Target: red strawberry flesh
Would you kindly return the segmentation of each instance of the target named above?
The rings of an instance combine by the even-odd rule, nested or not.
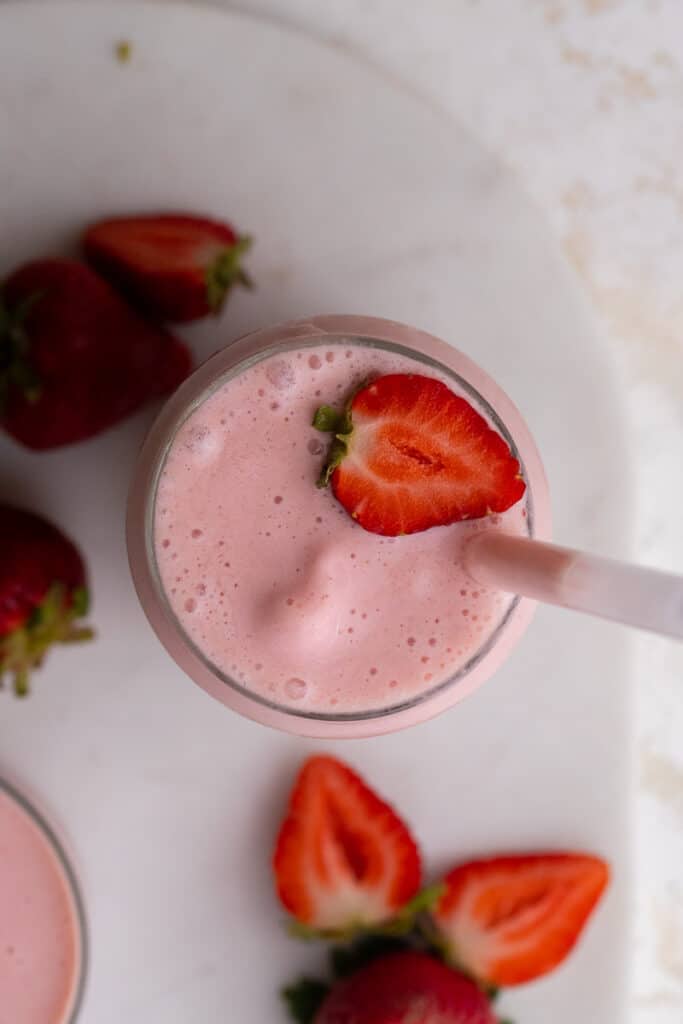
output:
[[[130,415],[148,400],[174,390],[189,371],[191,359],[187,347],[163,329],[147,323],[128,307],[106,282],[84,264],[67,259],[37,261],[17,269],[6,281],[2,289],[3,315],[0,319],[0,396],[5,396],[0,411],[0,424],[19,442],[34,450],[48,449],[90,438]]]
[[[373,381],[355,393],[346,414],[350,421],[333,450],[334,467],[330,477],[334,494],[351,516],[368,531],[389,536],[407,534],[507,510],[523,496],[525,489],[519,465],[505,441],[465,399],[453,393],[445,384],[433,378],[414,374],[389,374]]]
[[[84,236],[84,251],[89,262],[127,295],[130,299],[156,318],[173,322],[189,322],[221,310],[232,285],[250,283],[240,263],[251,239],[237,234],[231,225],[202,217],[184,214],[154,214],[107,219],[91,225]]]
[[[342,932],[388,920],[416,894],[420,884],[421,868],[418,849],[406,826],[389,806],[383,801],[346,765],[330,757],[316,756],[304,763],[291,795],[288,812],[279,832],[274,858],[274,869],[278,895],[285,908],[301,922],[310,928],[322,931]]]
[[[428,955],[415,952],[404,952],[382,957],[334,986],[315,1016],[315,1024],[495,1024],[496,1019],[485,995],[471,980]]]
[[[609,867],[597,857],[575,852],[510,856],[471,862],[455,868],[445,879],[446,889],[434,912],[434,916],[456,962],[483,983],[495,986],[512,986],[533,980],[551,971],[562,962],[572,949],[603,893],[609,878]]]

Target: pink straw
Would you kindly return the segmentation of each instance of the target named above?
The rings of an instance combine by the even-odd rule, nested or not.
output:
[[[464,556],[465,569],[479,584],[492,587],[683,640],[683,577],[603,558],[534,540],[488,531],[477,535],[468,542]]]

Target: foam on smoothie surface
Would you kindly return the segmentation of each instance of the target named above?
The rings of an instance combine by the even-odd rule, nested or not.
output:
[[[388,707],[410,699],[447,679],[472,657],[498,625],[510,605],[509,596],[474,586],[461,567],[460,554],[464,540],[482,528],[504,528],[509,532],[526,533],[524,501],[502,515],[390,539],[366,531],[353,521],[328,489],[316,488],[329,440],[310,425],[319,404],[340,404],[369,378],[389,373],[428,373],[457,391],[452,381],[411,358],[354,343],[306,348],[268,357],[222,384],[184,423],[173,442],[161,474],[155,509],[155,551],[161,579],[174,613],[191,639],[211,663],[248,689],[278,704],[324,713],[355,712]]]

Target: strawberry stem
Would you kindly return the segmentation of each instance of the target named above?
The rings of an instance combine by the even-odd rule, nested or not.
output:
[[[313,1024],[316,1014],[330,990],[330,984],[321,980],[303,976],[296,984],[288,986],[280,992],[291,1017],[298,1024]]]
[[[316,411],[312,422],[312,426],[319,431],[323,432],[340,433],[346,432],[350,427],[350,423],[347,411],[340,411],[329,405],[322,405]]]
[[[249,236],[240,236],[233,245],[227,247],[221,252],[208,269],[206,275],[207,302],[211,311],[215,314],[219,313],[231,288],[237,283],[249,289],[253,288],[253,282],[241,265],[242,258],[252,245],[253,239]]]
[[[353,431],[350,408],[340,411],[329,405],[322,405],[315,412],[312,423],[313,427],[319,431],[334,434],[328,455],[317,482],[319,489],[327,486],[335,470],[348,454],[349,444]]]
[[[17,388],[31,403],[40,397],[40,382],[30,362],[30,342],[24,327],[24,323],[30,311],[42,296],[42,292],[34,292],[20,303],[14,310],[9,311],[0,294],[0,412],[1,414],[12,389]]]
[[[80,643],[91,639],[94,634],[90,627],[77,624],[76,620],[82,618],[88,607],[88,595],[85,588],[77,588],[70,595],[64,585],[55,583],[49,589],[41,604],[37,606],[25,622],[0,639],[0,687],[6,673],[12,678],[15,696],[22,697],[28,695],[30,673],[32,669],[40,666],[49,648],[56,643]]]

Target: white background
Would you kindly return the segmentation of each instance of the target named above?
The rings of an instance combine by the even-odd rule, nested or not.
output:
[[[683,572],[683,472],[683,4],[678,0],[419,0],[247,0],[230,6],[292,23],[345,49],[363,53],[451,111],[516,171],[544,212],[579,277],[615,359],[628,402],[634,467],[638,477],[637,550],[642,561]],[[683,1012],[683,649],[667,642],[646,637],[639,646],[638,697],[638,917],[633,1004],[636,1024],[680,1024]]]

